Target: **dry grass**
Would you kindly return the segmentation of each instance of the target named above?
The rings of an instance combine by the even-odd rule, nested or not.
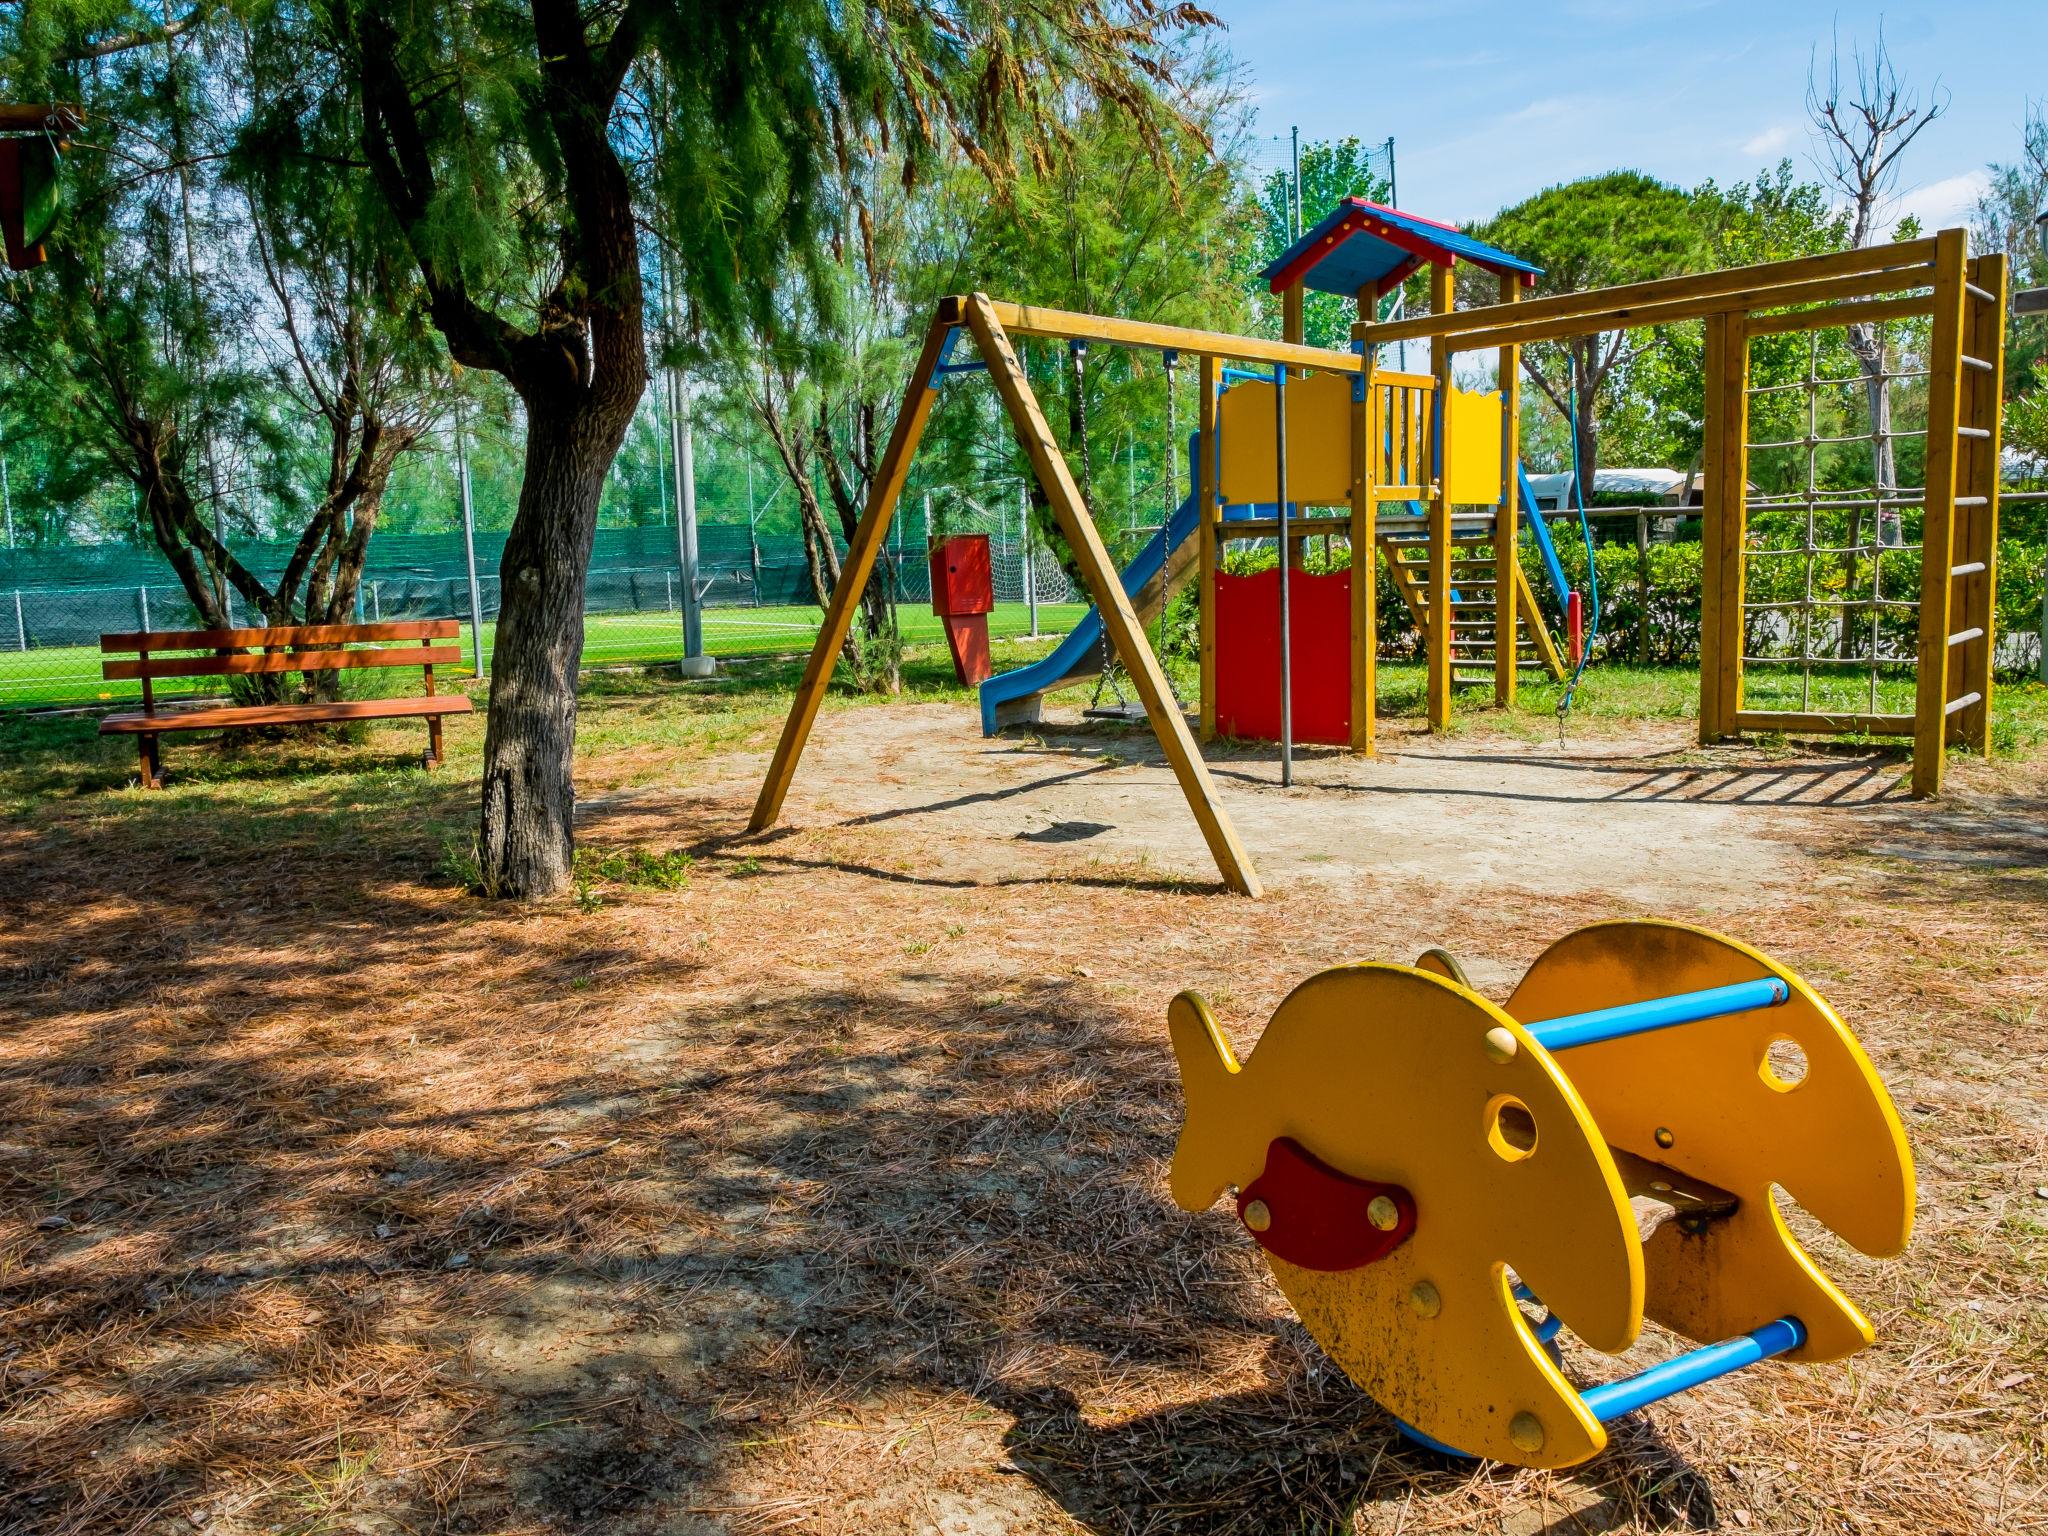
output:
[[[2043,1530],[2048,1341],[2039,1281],[2048,1252],[2048,1124],[2040,1033],[2048,985],[2048,881],[2038,769],[2010,770],[1949,810],[1890,809],[1845,821],[1828,887],[1745,915],[1741,934],[1809,973],[1869,1042],[1912,1125],[1922,1178],[1921,1228],[1905,1261],[1879,1265],[1817,1240],[1816,1253],[1878,1320],[1880,1347],[1844,1368],[1764,1367],[1638,1416],[1599,1462],[1560,1476],[1446,1466],[1408,1447],[1307,1341],[1231,1222],[1179,1213],[1163,1191],[1180,1098],[1162,1040],[1167,997],[1199,986],[1246,1041],[1289,985],[1340,957],[1408,957],[1437,940],[1518,967],[1563,930],[1618,910],[1602,896],[1475,903],[1418,881],[1338,913],[1316,892],[1252,904],[1048,847],[1035,877],[989,884],[920,875],[973,857],[906,822],[801,831],[738,846],[745,781],[594,810],[587,842],[693,853],[687,885],[671,891],[594,878],[588,901],[514,912],[466,898],[437,869],[471,792],[457,777],[299,772],[43,802],[0,832],[0,1531],[153,1531],[1589,1531],[1677,1529],[1980,1533]],[[344,757],[359,770],[411,743],[394,731]]]

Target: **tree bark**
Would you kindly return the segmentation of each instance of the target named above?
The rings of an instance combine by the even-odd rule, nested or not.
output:
[[[584,641],[585,588],[603,485],[630,422],[635,397],[623,411],[592,397],[578,407],[528,399],[528,430],[520,499],[500,566],[502,600],[493,647],[478,853],[487,895],[531,898],[551,894],[569,882],[573,866],[574,760],[578,672]]]

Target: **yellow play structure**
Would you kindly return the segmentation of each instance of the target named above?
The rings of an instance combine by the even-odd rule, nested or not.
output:
[[[776,822],[931,411],[948,381],[985,370],[1002,401],[1094,605],[1089,660],[1058,653],[1003,699],[1016,712],[1111,652],[1121,660],[1228,888],[1256,896],[1260,881],[1218,798],[1197,742],[1219,732],[1279,740],[1285,782],[1296,736],[1374,752],[1378,619],[1370,550],[1386,560],[1426,639],[1428,724],[1447,729],[1459,686],[1489,686],[1496,705],[1512,704],[1521,671],[1562,669],[1521,562],[1524,500],[1518,484],[1521,346],[1590,332],[1702,320],[1706,347],[1700,739],[1708,743],[1758,731],[1912,736],[1914,794],[1937,794],[1949,745],[1989,752],[2005,264],[2002,256],[1969,257],[1963,230],[1862,250],[1527,301],[1536,268],[1447,226],[1349,198],[1266,270],[1286,317],[1281,341],[1003,303],[980,293],[943,299],[933,318],[749,825],[758,832]],[[1884,606],[1918,608],[1913,710],[1895,713],[1863,711],[1760,707],[1744,698],[1747,624],[1768,624],[1770,603],[1747,601],[1750,451],[1785,446],[1749,440],[1749,343],[1758,337],[1912,318],[1928,319],[1926,447],[1918,596]],[[1147,561],[1116,570],[1015,353],[1018,337],[1101,343],[1197,360],[1200,391],[1194,491]],[[1146,638],[1141,609],[1164,601],[1180,578],[1200,583],[1200,691],[1197,728],[1191,729]],[[1311,287],[1357,301],[1352,352],[1303,344],[1302,301]],[[1224,574],[1223,547],[1245,538],[1274,538],[1289,554],[1259,587]],[[1380,296],[1426,266],[1433,312],[1387,323],[1377,320]],[[1311,537],[1348,544],[1360,579],[1310,577],[1295,556]],[[1458,311],[1452,278],[1462,264],[1496,277],[1500,303]],[[1456,389],[1456,357],[1492,353],[1498,394]],[[1430,372],[1403,374],[1380,364],[1387,342],[1429,340]],[[991,704],[1001,677],[983,685],[985,730],[1005,720]],[[1809,493],[1805,558],[1844,552],[1817,548]],[[971,340],[980,361],[954,361],[961,340]],[[1879,507],[1908,499],[1880,486]]]
[[[1908,1243],[1914,1211],[1913,1165],[1897,1112],[1862,1049],[1831,1008],[1792,972],[1727,937],[1673,923],[1615,922],[1580,930],[1542,954],[1503,1007],[1466,987],[1455,961],[1435,950],[1415,967],[1366,963],[1323,971],[1293,990],[1241,1064],[1202,998],[1183,993],[1168,1013],[1187,1103],[1169,1186],[1181,1207],[1199,1212],[1232,1190],[1238,1217],[1310,1333],[1355,1382],[1433,1449],[1536,1467],[1568,1467],[1600,1452],[1611,1419],[1767,1357],[1835,1361],[1875,1341],[1868,1318],[1816,1267],[1784,1223],[1773,1185],[1861,1253],[1894,1256]],[[1635,1342],[1646,1316],[1702,1347],[1582,1392],[1562,1375],[1553,1340],[1563,1326],[1592,1348],[1617,1355]]]

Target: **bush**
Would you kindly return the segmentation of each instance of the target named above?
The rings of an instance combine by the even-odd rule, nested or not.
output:
[[[1700,542],[1650,544],[1648,598],[1645,604],[1639,553],[1631,541],[1596,545],[1601,627],[1592,647],[1594,660],[1659,665],[1699,664],[1703,575]],[[2039,627],[2044,583],[2044,541],[2010,537],[2001,539],[1995,616],[1999,634],[2034,631]],[[1420,656],[1422,636],[1382,561],[1376,563],[1380,655],[1404,659]],[[1804,560],[1791,557],[1749,561],[1746,594],[1750,601],[1795,602],[1805,594]],[[1746,614],[1745,655],[1801,654],[1797,614],[1789,610],[1760,610]],[[1814,596],[1822,599],[1871,592],[1870,559],[1861,556],[1850,570],[1847,558],[1816,561]],[[1196,590],[1192,582],[1176,594],[1168,615],[1168,655],[1193,660],[1198,650],[1199,623]],[[1845,648],[1835,627],[1835,611],[1819,610],[1809,635],[1816,653],[1869,656],[1869,610],[1858,611]],[[1881,609],[1878,628],[1881,655],[1911,662],[1917,646],[1917,615],[1910,609]],[[1917,551],[1888,551],[1880,555],[1884,594],[1902,599],[1917,595],[1921,566]],[[1522,560],[1545,621],[1562,644],[1565,617],[1533,553],[1525,549]],[[1226,545],[1223,568],[1227,574],[1248,575],[1276,566],[1275,546]],[[1575,535],[1560,531],[1556,540],[1561,565],[1572,588],[1587,594],[1585,547]],[[1317,540],[1307,546],[1302,568],[1314,574],[1350,568],[1349,546],[1334,540],[1327,556]]]

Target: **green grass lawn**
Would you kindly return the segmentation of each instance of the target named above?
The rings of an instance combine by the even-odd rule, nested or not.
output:
[[[284,732],[273,740],[246,733],[177,742],[170,753],[176,781],[218,808],[200,786],[231,784],[255,806],[300,804],[310,774],[325,787],[308,804],[344,804],[375,815],[414,804],[452,837],[468,825],[475,807],[454,785],[474,778],[481,764],[482,730],[458,727],[449,734],[450,773],[424,774],[390,749],[393,739],[411,743],[407,725]],[[802,671],[802,656],[736,657],[711,680],[683,683],[667,668],[591,672],[582,679],[578,761],[597,762],[621,753],[639,764],[626,772],[666,782],[722,752],[771,744]],[[0,711],[0,815],[33,814],[36,806],[118,788],[134,775],[135,747],[127,738],[97,736],[91,715]],[[1585,736],[1624,734],[1646,721],[1684,721],[1697,717],[1698,674],[1695,669],[1598,666],[1589,670],[1574,701],[1570,731]],[[1494,710],[1481,690],[1460,691],[1453,732],[1504,732],[1534,741],[1555,736],[1561,687],[1547,681],[1525,683],[1513,710]],[[2048,685],[2026,680],[2000,687],[1995,696],[1993,736],[2000,758],[2030,758],[2048,742]],[[900,699],[973,708],[975,695],[955,684],[946,650],[935,643],[907,647]],[[1393,661],[1379,667],[1379,704],[1383,722],[1417,724],[1424,709],[1424,670],[1417,662]],[[998,640],[994,665],[1006,671],[1048,652],[1057,638]],[[838,711],[897,701],[853,689],[842,672],[826,707]],[[1177,655],[1167,666],[1178,694],[1191,710],[1199,692],[1193,659]],[[1068,706],[1088,703],[1093,685],[1082,683],[1058,696]]]
[[[82,705],[139,699],[139,686],[132,682],[108,682],[101,677],[101,655],[96,647],[84,646],[0,652],[0,707]],[[705,648],[713,656],[774,655],[806,651],[814,641],[821,617],[816,606],[707,609],[704,616]],[[672,613],[654,612],[618,615],[592,615],[586,623],[585,667],[655,663],[677,659],[681,653],[680,620]],[[925,607],[904,605],[898,611],[905,644],[937,644],[944,638],[940,620]],[[992,637],[1025,635],[1030,623],[1025,604],[1000,604],[990,616]],[[1084,604],[1047,604],[1038,609],[1041,633],[1065,633],[1087,610]],[[220,679],[194,679],[166,691],[201,694],[225,691]],[[361,671],[348,677],[349,692],[376,692],[376,681]],[[482,630],[486,662],[494,639],[495,625],[487,622]],[[464,623],[460,643],[466,658],[471,652],[470,629]],[[450,671],[458,678],[473,675],[467,663]],[[404,677],[403,685],[410,688],[416,680]]]

